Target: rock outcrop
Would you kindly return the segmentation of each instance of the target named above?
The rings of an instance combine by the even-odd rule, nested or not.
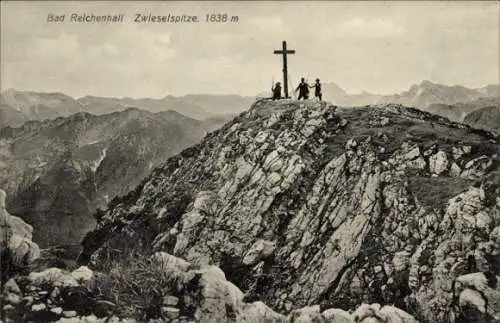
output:
[[[217,266],[194,266],[184,260],[163,252],[158,252],[152,256],[150,266],[157,267],[167,274],[171,282],[166,295],[162,296],[161,302],[157,303],[156,315],[139,319],[130,317],[120,317],[116,315],[115,303],[101,299],[102,295],[99,291],[106,288],[95,276],[103,274],[94,272],[83,266],[71,272],[52,267],[41,272],[34,272],[27,276],[9,280],[4,287],[2,296],[6,323],[24,321],[65,322],[120,322],[125,323],[146,322],[157,323],[176,322],[180,323],[195,322],[205,323],[216,322],[260,323],[307,323],[311,322],[334,323],[417,323],[411,315],[395,307],[363,304],[351,313],[338,309],[322,309],[317,305],[298,309],[287,315],[277,313],[261,302],[245,302],[243,293],[232,283],[227,281],[223,272]],[[125,282],[131,284],[141,282]]]
[[[473,129],[421,111],[396,105],[377,106],[343,110],[323,102],[259,101],[251,109],[208,136],[200,143],[171,158],[129,194],[110,203],[96,229],[86,236],[80,261],[98,269],[100,264],[132,252],[167,252],[199,266],[220,266],[227,279],[244,292],[246,301],[261,301],[277,312],[292,315],[295,311],[316,305],[353,311],[363,303],[373,303],[400,308],[422,321],[455,322],[471,319],[487,321],[498,318],[494,282],[499,272],[497,231],[500,223],[499,146],[490,133]],[[481,294],[483,302],[477,301],[477,289],[458,286],[460,277],[481,272],[489,278],[491,292]],[[306,317],[318,312],[311,308],[294,316]]]
[[[8,213],[5,208],[5,199],[6,195],[4,191],[0,189],[0,226],[1,274],[1,278],[2,284],[11,276],[16,273],[22,272],[35,260],[40,256],[40,251],[38,245],[32,242],[32,238],[33,228],[18,217],[13,216]]]
[[[2,318],[7,322],[25,322],[29,321],[44,322],[80,322],[104,322],[104,320],[99,320],[95,313],[101,317],[109,317],[114,306],[111,302],[100,300],[91,285],[94,274],[88,267],[83,266],[71,272],[57,268],[49,268],[40,272],[32,272],[26,276],[17,276],[7,281],[3,288],[2,297]],[[118,319],[114,322],[127,322]]]

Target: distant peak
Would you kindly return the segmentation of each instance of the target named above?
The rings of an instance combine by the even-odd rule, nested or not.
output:
[[[179,115],[183,115],[179,112],[171,109],[165,109],[167,110],[163,110],[156,113],[157,114],[164,114]]]
[[[430,87],[435,86],[440,84],[434,83],[428,80],[425,80],[421,82],[420,85],[420,86],[425,87]]]
[[[10,88],[5,90],[1,92],[0,93],[0,94],[5,95],[10,95],[15,94],[20,92],[22,92],[13,88]]]
[[[336,82],[332,81],[330,82],[323,82],[321,83],[327,84],[338,87],[340,88],[340,87]]]
[[[137,111],[141,111],[140,109],[136,107],[129,106],[125,109],[126,113],[128,110],[128,112]]]

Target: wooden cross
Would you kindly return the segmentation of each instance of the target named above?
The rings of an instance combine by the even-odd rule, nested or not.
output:
[[[287,50],[287,46],[286,41],[282,41],[282,50],[276,50],[275,49],[274,54],[279,54],[283,55],[283,66],[284,92],[285,98],[289,98],[288,93],[288,84],[287,79],[288,81],[287,62],[287,54],[295,54],[295,50]]]

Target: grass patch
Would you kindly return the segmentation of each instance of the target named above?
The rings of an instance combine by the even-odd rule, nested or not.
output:
[[[167,295],[173,295],[177,293],[178,277],[167,270],[165,266],[145,256],[129,254],[126,259],[110,261],[102,265],[107,274],[96,275],[92,280],[87,283],[87,287],[97,301],[107,301],[115,304],[112,314],[122,317],[134,318],[139,321],[144,321],[161,317],[161,309],[163,302],[163,297]]]
[[[432,177],[414,176],[409,178],[409,185],[408,187],[410,191],[422,205],[430,207],[434,209],[441,209],[445,207],[449,199],[467,190],[474,182],[466,179],[451,177]]]

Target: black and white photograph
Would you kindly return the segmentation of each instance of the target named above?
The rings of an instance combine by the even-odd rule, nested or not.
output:
[[[16,1],[0,1],[0,323],[494,323],[500,323],[500,1]]]

